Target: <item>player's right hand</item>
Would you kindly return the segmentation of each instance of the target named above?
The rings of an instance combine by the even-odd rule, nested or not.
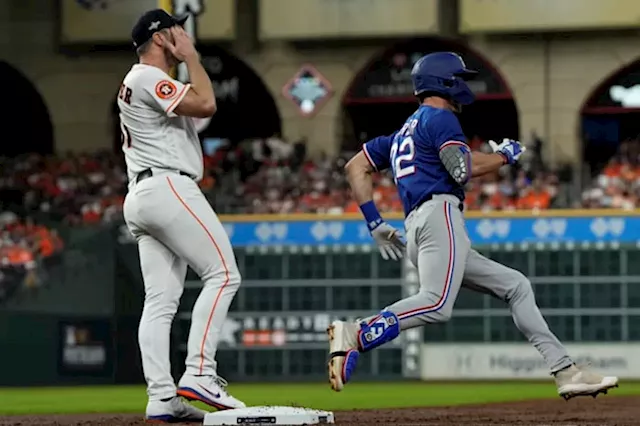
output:
[[[398,230],[382,221],[379,225],[370,231],[380,251],[382,257],[386,260],[392,259],[397,261],[403,258],[405,248],[405,244]]]
[[[499,144],[492,140],[489,140],[488,142],[493,152],[502,154],[506,159],[508,164],[515,164],[519,159],[522,154],[526,151],[526,147],[518,141],[512,139],[504,138],[502,142]]]
[[[188,34],[182,27],[175,26],[170,29],[170,31],[174,41],[171,41],[166,38],[164,40],[165,46],[178,61],[183,62],[190,57],[199,56],[193,42]]]

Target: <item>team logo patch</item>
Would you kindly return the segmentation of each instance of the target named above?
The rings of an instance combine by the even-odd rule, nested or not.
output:
[[[177,89],[174,83],[167,80],[159,81],[155,87],[155,91],[157,96],[162,99],[170,99],[177,94]]]

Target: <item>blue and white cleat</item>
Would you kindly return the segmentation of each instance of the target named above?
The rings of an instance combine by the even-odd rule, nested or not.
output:
[[[342,321],[334,321],[327,331],[329,338],[329,346],[330,358],[328,365],[329,378],[332,389],[337,392],[341,391],[355,370],[359,354],[357,338],[360,327],[356,324]]]
[[[157,400],[149,401],[147,405],[145,419],[147,423],[202,423],[207,412],[189,404],[177,396],[167,401]]]

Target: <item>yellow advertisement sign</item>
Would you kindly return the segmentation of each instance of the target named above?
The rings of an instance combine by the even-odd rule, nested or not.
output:
[[[462,33],[509,32],[597,29],[613,28],[633,28],[637,27],[640,14],[640,1],[636,0],[460,0],[460,29]]]
[[[148,10],[158,8],[159,0],[60,0],[60,39],[63,44],[81,44],[85,43],[102,44],[113,44],[129,43],[131,30],[139,16]],[[226,40],[235,38],[235,0],[169,0],[163,3],[170,4],[174,14],[188,13],[194,17],[190,20],[199,41],[218,40]]]
[[[259,32],[261,40],[276,39],[309,39],[331,37],[412,36],[431,34],[438,32],[438,0],[270,0],[259,0]]]

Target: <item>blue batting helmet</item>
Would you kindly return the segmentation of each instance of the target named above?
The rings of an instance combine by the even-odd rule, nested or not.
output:
[[[467,69],[465,64],[461,57],[457,54],[452,52],[436,52],[425,55],[414,64],[411,74],[414,90],[414,95],[418,95],[422,93],[429,92],[438,94],[462,105],[470,104],[474,101],[475,97],[471,90],[464,81],[478,73],[472,70]]]

